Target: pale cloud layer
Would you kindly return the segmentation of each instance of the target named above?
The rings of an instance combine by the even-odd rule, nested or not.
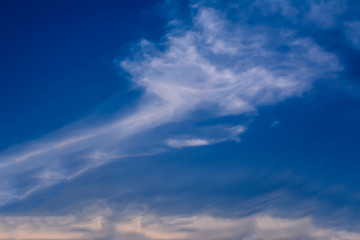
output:
[[[84,214],[60,216],[44,216],[40,217],[28,216],[20,216],[2,217],[0,220],[0,239],[12,239],[16,240],[31,239],[45,239],[49,240],[62,239],[66,240],[99,239],[111,239],[118,240],[122,239],[135,240],[192,240],[196,239],[219,240],[229,239],[264,240],[282,240],[286,239],[317,240],[355,240],[360,239],[360,233],[338,230],[330,228],[325,228],[317,226],[311,218],[307,217],[290,219],[271,216],[270,214],[264,213],[244,217],[232,218],[218,217],[205,213],[187,216],[163,216],[142,212],[129,212],[115,213],[109,209],[103,209],[91,214]]]
[[[259,26],[250,27],[243,23],[229,21],[221,11],[204,7],[200,4],[193,9],[195,13],[191,26],[174,25],[160,44],[154,44],[144,40],[139,43],[139,50],[130,58],[121,62],[121,66],[131,75],[131,81],[145,92],[134,110],[102,125],[96,124],[76,130],[59,132],[33,142],[12,148],[0,154],[0,205],[23,199],[40,189],[46,188],[63,181],[69,181],[89,170],[120,158],[133,155],[127,151],[127,145],[137,145],[136,135],[153,129],[164,124],[180,122],[189,118],[199,110],[208,112],[212,118],[254,112],[261,106],[275,104],[288,98],[299,96],[312,88],[312,84],[320,78],[330,77],[341,69],[336,56],[325,51],[310,38],[297,36],[293,30],[282,30]],[[236,136],[244,132],[241,130],[230,137],[211,139],[201,136],[180,141],[176,135],[167,145],[178,147],[206,145],[226,140],[236,140]],[[137,155],[141,150],[141,146],[137,146]],[[20,174],[23,180],[19,183]]]

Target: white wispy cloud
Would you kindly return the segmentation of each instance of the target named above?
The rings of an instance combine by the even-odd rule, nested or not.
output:
[[[211,117],[240,114],[256,110],[261,106],[277,103],[290,97],[300,96],[306,91],[312,88],[312,83],[318,79],[326,77],[341,69],[336,56],[325,51],[308,37],[298,37],[293,30],[275,29],[262,26],[249,26],[242,22],[232,22],[227,19],[225,13],[199,4],[193,9],[195,13],[191,27],[179,25],[168,32],[161,43],[154,44],[144,40],[139,43],[139,51],[134,53],[135,57],[131,57],[121,62],[121,67],[131,75],[131,81],[144,90],[144,94],[139,101],[139,105],[130,113],[99,126],[95,125],[82,128],[75,131],[57,133],[36,141],[4,151],[0,155],[0,197],[0,206],[17,199],[22,199],[35,191],[72,178],[108,162],[128,154],[126,144],[130,144],[129,138],[167,123],[178,122],[186,119],[198,110],[207,111]],[[179,147],[211,144],[220,140],[210,140],[201,136],[183,140],[169,140],[167,144]],[[16,184],[19,174],[27,180],[22,184]],[[234,127],[233,131],[239,134],[245,130]],[[97,153],[103,153],[100,158],[94,157]],[[131,144],[136,145],[138,141],[134,140]]]
[[[203,107],[213,106],[212,110],[216,113],[225,115],[230,114],[238,114],[254,110],[260,105],[272,104],[292,96],[299,96],[305,91],[309,89],[314,81],[325,74],[340,69],[336,57],[324,51],[309,38],[297,38],[292,31],[285,31],[275,32],[271,29],[264,29],[260,27],[250,28],[240,23],[227,22],[222,13],[212,9],[200,8],[194,19],[193,29],[184,31],[176,30],[167,34],[167,39],[164,44],[168,48],[164,52],[146,53],[147,46],[142,46],[144,59],[133,61],[125,61],[121,64],[133,77],[133,81],[146,89],[146,94],[157,97],[170,107],[179,111],[189,111]],[[288,52],[279,52],[280,46],[288,47]],[[147,45],[152,44],[144,41],[140,45]]]
[[[193,138],[191,139],[170,139],[165,142],[169,145],[169,146],[177,148],[188,147],[201,146],[210,145],[214,142],[213,141],[208,139]]]
[[[218,126],[214,126],[206,128],[205,127],[201,137],[189,136],[176,136],[172,138],[166,140],[166,144],[171,147],[178,148],[188,147],[203,146],[215,144],[222,142],[229,141],[233,141],[240,142],[240,135],[245,132],[247,128],[242,125],[240,125],[229,127],[221,125],[216,125]]]

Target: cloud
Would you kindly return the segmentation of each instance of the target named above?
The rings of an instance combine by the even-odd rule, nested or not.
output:
[[[270,125],[270,127],[277,127],[280,123],[280,121],[277,120],[273,121]]]
[[[200,8],[194,19],[193,29],[184,31],[176,30],[167,34],[165,44],[166,48],[164,52],[147,53],[146,50],[151,43],[143,41],[140,45],[144,58],[140,60],[122,62],[122,67],[133,75],[133,81],[145,89],[146,94],[157,98],[169,107],[181,112],[213,106],[212,111],[220,115],[239,114],[254,110],[259,106],[275,103],[292,96],[299,96],[305,91],[309,89],[314,81],[330,72],[340,70],[339,65],[335,56],[324,51],[309,38],[297,38],[292,31],[283,31],[277,32],[259,27],[250,28],[240,23],[227,22],[221,12],[207,8]],[[280,46],[287,49],[283,52],[279,51]]]
[[[134,233],[138,235],[146,237],[146,239],[201,239],[218,240],[227,239],[256,239],[269,240],[292,239],[332,239],[336,240],[353,239],[358,239],[360,234],[352,232],[342,231],[337,231],[333,229],[325,229],[315,226],[310,218],[289,219],[285,218],[277,218],[267,214],[262,214],[238,218],[228,218],[216,217],[204,214],[192,216],[173,216],[165,217],[149,215],[133,217],[126,222],[118,223],[116,225],[118,231],[123,232]],[[138,239],[142,239],[140,236]]]
[[[186,147],[203,146],[212,144],[213,141],[211,140],[205,139],[194,138],[190,139],[170,139],[166,141],[167,144],[172,147],[179,148]]]
[[[328,1],[312,2],[310,5],[310,10],[308,14],[308,20],[316,24],[319,28],[328,29],[334,27],[339,21],[338,22],[338,18],[346,9],[346,1],[344,0],[332,0]]]
[[[253,239],[272,240],[295,239],[313,239],[354,240],[360,238],[360,233],[320,227],[309,217],[295,218],[289,218],[275,217],[270,214],[265,212],[248,216],[228,218],[212,215],[208,213],[202,213],[191,215],[172,215],[164,216],[141,211],[135,211],[131,212],[127,211],[117,213],[110,209],[106,209],[101,211],[83,213],[78,215],[54,216],[44,216],[40,217],[28,216],[20,216],[2,217],[0,220],[0,239],[45,239],[49,240],[60,239],[94,239],[105,239],[158,240],[179,240],[202,239],[212,240],[235,239]]]
[[[289,19],[294,20],[299,13],[299,10],[295,7],[293,6],[291,1],[281,0],[257,0],[253,2],[253,6],[259,9],[264,16],[274,15],[279,13],[283,16]]]
[[[344,33],[348,41],[349,45],[357,49],[360,49],[360,22],[356,21],[352,22],[348,22],[344,23]]]
[[[188,135],[178,136],[174,137],[166,140],[166,144],[171,147],[178,148],[189,147],[202,146],[216,144],[222,142],[229,141],[233,141],[240,142],[239,134],[240,135],[245,132],[247,128],[243,125],[239,125],[230,127],[223,125],[218,125],[214,126],[208,127],[203,127],[200,133],[202,137],[186,136]]]
[[[229,20],[222,11],[199,4],[192,9],[195,13],[190,26],[180,25],[173,27],[164,37],[161,43],[155,44],[145,40],[139,41],[138,50],[126,60],[121,61],[121,67],[130,74],[131,81],[145,92],[132,112],[118,114],[122,116],[102,124],[90,124],[85,127],[69,131],[59,131],[41,139],[15,147],[0,153],[0,206],[24,198],[38,190],[72,178],[123,156],[144,153],[138,135],[147,131],[151,131],[162,125],[190,119],[201,111],[207,112],[211,118],[255,112],[261,106],[275,104],[288,98],[299,96],[312,88],[312,84],[320,78],[330,77],[341,69],[336,56],[324,50],[308,37],[300,37],[291,29],[276,29],[266,26],[248,26],[246,22]],[[197,136],[180,140],[175,138],[166,142],[170,145],[179,147],[212,144],[222,140]],[[239,134],[243,131],[234,126],[233,131]]]

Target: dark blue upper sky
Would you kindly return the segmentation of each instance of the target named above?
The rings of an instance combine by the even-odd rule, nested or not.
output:
[[[119,55],[126,53],[129,45],[140,38],[157,39],[163,34],[165,21],[164,14],[157,1],[107,1],[103,3],[96,1],[38,1],[34,2],[26,1],[1,1],[1,8],[1,76],[1,108],[3,112],[1,119],[1,149],[42,136],[63,126],[90,114],[105,101],[111,97],[127,90],[129,85],[125,80],[119,77],[118,70],[114,63],[114,59]],[[126,98],[121,100],[126,103]]]
[[[28,236],[47,236],[43,229],[50,229],[54,235],[63,232],[66,239],[304,239],[360,239],[360,185],[359,164],[360,108],[360,31],[360,2],[351,0],[307,1],[263,0],[251,1],[68,1],[15,1],[0,1],[0,84],[0,151],[0,213],[4,218],[0,223],[0,239],[26,239],[18,231]],[[203,228],[202,217],[208,217],[205,225],[214,226],[212,230],[229,232],[229,235],[211,235],[211,229]],[[89,227],[87,219],[102,218],[98,227]],[[70,215],[75,217],[59,227],[55,216],[66,219]],[[136,215],[141,217],[143,223],[132,225]],[[14,227],[7,224],[11,217],[18,218]],[[182,218],[193,224],[185,225]],[[39,221],[47,222],[39,227]],[[263,229],[271,231],[264,235]],[[22,228],[25,221],[28,227]]]

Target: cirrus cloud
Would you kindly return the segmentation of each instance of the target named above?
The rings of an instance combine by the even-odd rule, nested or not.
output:
[[[145,40],[140,41],[137,53],[125,60],[121,61],[121,67],[131,75],[130,80],[145,91],[134,110],[104,124],[97,124],[72,131],[61,132],[11,149],[0,154],[0,206],[24,198],[40,189],[48,187],[63,181],[68,181],[84,172],[120,158],[135,155],[126,148],[132,144],[138,155],[142,148],[138,140],[129,141],[144,132],[153,130],[161,125],[178,122],[188,119],[197,111],[207,111],[212,118],[255,112],[261,106],[275,104],[288,98],[300,96],[312,88],[312,84],[319,79],[330,77],[336,72],[342,69],[336,56],[324,50],[309,37],[299,36],[291,29],[279,29],[261,25],[250,26],[241,21],[230,21],[222,11],[199,4],[193,7],[194,15],[190,26],[181,25],[173,26],[158,45]],[[170,140],[169,145],[180,147],[185,146],[204,145],[219,142],[219,140],[206,140],[202,135],[182,142],[178,140]],[[234,140],[242,131],[231,136],[230,140]]]

